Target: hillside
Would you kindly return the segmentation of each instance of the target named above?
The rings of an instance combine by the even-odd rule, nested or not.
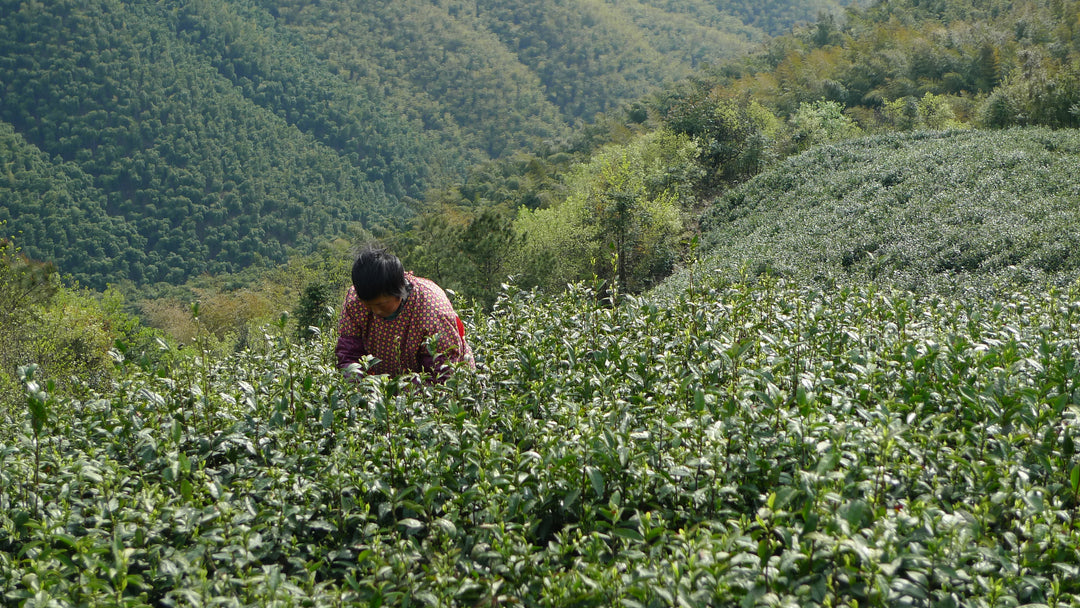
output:
[[[701,268],[717,269],[729,277],[767,272],[801,281],[860,283],[872,280],[918,291],[1026,283],[1068,285],[1080,277],[1080,184],[1074,171],[1080,164],[1080,131],[1033,129],[995,131],[922,132],[877,136],[817,147],[779,163],[721,198],[704,217]],[[682,286],[688,277],[672,279]]]
[[[712,74],[734,88],[699,78],[650,106],[647,119],[615,128],[601,148],[483,164],[477,180],[448,190],[446,210],[463,215],[495,198],[539,201],[523,218],[557,236],[553,255],[530,260],[555,286],[547,292],[505,277],[497,261],[524,239],[494,205],[470,223],[432,214],[413,225],[418,248],[444,254],[455,228],[495,293],[489,311],[455,295],[478,366],[458,371],[443,385],[375,376],[348,379],[334,367],[335,331],[303,332],[284,314],[241,336],[214,334],[212,299],[184,305],[192,330],[182,342],[139,325],[116,290],[100,294],[68,286],[0,238],[0,601],[19,608],[46,605],[203,606],[505,606],[646,608],[736,606],[1080,606],[1080,341],[1080,132],[1067,128],[931,129],[934,124],[963,124],[963,108],[989,116],[986,126],[1075,123],[1070,47],[1037,66],[1038,47],[1051,21],[1035,18],[980,29],[953,58],[974,59],[982,38],[1013,32],[1004,57],[1032,62],[981,72],[977,61],[937,82],[920,69],[866,72],[881,56],[899,68],[917,53],[876,53],[860,43],[952,44],[971,24],[930,31],[902,23],[919,4],[949,19],[969,17],[957,1],[896,0],[870,37],[840,49],[823,22],[822,47],[778,54],[778,72]],[[312,221],[359,232],[383,216],[349,206],[359,199],[399,212],[395,186],[336,150],[326,118],[305,98],[268,80],[291,56],[251,54],[260,38],[229,13],[280,25],[281,40],[319,36],[312,15],[281,16],[253,4],[191,3],[162,18],[153,44],[137,48],[162,60],[144,75],[143,123],[116,122],[122,133],[149,133],[139,149],[136,194],[173,212],[167,221],[216,229],[226,217],[177,199],[217,201],[252,221],[248,242],[278,256],[278,235],[261,232],[279,204],[317,189],[341,215],[311,217],[322,199],[300,198],[277,229],[292,234]],[[94,168],[134,162],[107,146],[52,153],[37,142],[68,145],[96,132],[62,120],[73,107],[0,125],[0,220],[39,216],[37,238],[102,249],[103,259],[133,262],[124,249],[150,248],[155,267],[187,273],[182,255],[146,238],[110,206],[124,202]],[[819,99],[813,86],[791,86],[767,102],[738,94],[781,73],[817,74],[812,62],[874,76],[853,87],[824,87],[863,106]],[[279,269],[295,292],[311,276],[341,288],[345,246]],[[625,294],[636,263],[663,249],[686,266],[655,290]],[[199,86],[172,86],[168,66],[179,58],[204,67]],[[229,93],[209,113],[188,112],[185,99],[211,89]],[[402,150],[438,154],[435,136],[400,140]],[[585,255],[567,256],[565,226],[582,229]],[[259,296],[238,288],[225,310],[249,309]],[[566,276],[591,280],[553,281],[554,263],[589,263]],[[33,72],[26,53],[2,64],[21,77]],[[150,5],[102,3],[122,19]],[[978,0],[972,13],[1005,11],[1005,0]],[[224,52],[201,65],[199,39]],[[443,0],[437,5],[456,12],[484,5]],[[223,170],[200,183],[198,169],[217,163]],[[1079,14],[1080,2],[1069,0],[1051,8]],[[333,328],[333,306],[312,312]],[[158,140],[166,123],[185,137]],[[681,222],[701,220],[698,240]],[[223,128],[247,137],[233,147]],[[1064,41],[1075,18],[1053,31]],[[71,74],[96,65],[80,57]]]
[[[413,213],[408,201],[449,180],[459,179],[475,163],[513,153],[538,141],[562,142],[577,125],[661,85],[687,75],[696,66],[742,54],[767,35],[708,2],[429,2],[297,2],[266,0],[133,2],[107,1],[34,3],[0,1],[0,125],[8,142],[0,149],[4,197],[0,211],[30,256],[55,261],[61,270],[96,288],[124,279],[143,284],[238,270],[252,264],[284,262],[290,251],[308,251],[330,237],[396,229]],[[807,12],[838,5],[815,2],[779,4],[756,16],[778,27],[808,17]],[[72,199],[45,197],[27,203],[27,191],[64,190]],[[77,185],[64,177],[78,173]]]
[[[5,91],[0,113],[5,135],[3,184],[5,229],[19,233],[27,255],[56,262],[61,270],[96,288],[125,278],[136,282],[179,281],[194,274],[225,271],[264,261],[283,262],[289,247],[305,248],[329,235],[395,221],[408,213],[359,165],[278,114],[286,109],[264,106],[231,83],[200,54],[206,50],[183,39],[176,14],[160,4],[102,2],[28,4],[4,2],[0,37],[0,81]],[[385,163],[403,163],[410,153],[385,146]],[[28,191],[68,190],[68,196],[30,197]],[[280,58],[283,54],[269,42],[260,52]],[[74,185],[52,178],[57,175],[77,175]],[[116,235],[116,240],[100,237],[103,230]]]
[[[995,0],[926,2],[897,0],[846,11],[843,21],[827,18],[772,39],[756,52],[699,71],[578,132],[574,148],[546,147],[471,168],[466,179],[426,197],[417,217],[390,241],[408,264],[469,296],[489,304],[502,277],[513,274],[525,285],[551,289],[596,275],[608,280],[618,273],[624,288],[635,292],[658,283],[686,258],[707,255],[708,242],[690,251],[702,211],[727,196],[727,192],[796,153],[857,137],[964,129],[998,130],[1021,126],[1072,129],[1080,125],[1080,47],[1075,27],[1080,13],[1080,2],[1015,4]],[[801,181],[800,171],[819,179],[821,171],[784,164],[770,179]],[[970,271],[974,262],[967,251],[939,263],[940,270]],[[679,207],[680,217],[670,223],[644,209],[658,202]],[[1055,272],[1057,252],[1041,251],[1036,272]],[[674,141],[683,154],[653,144]],[[879,169],[871,159],[862,166],[872,176]],[[865,257],[853,250],[848,266]],[[618,248],[618,262],[605,252]],[[621,168],[637,163],[627,174]]]
[[[482,257],[467,237],[513,220],[518,209],[557,206],[565,194],[566,172],[603,146],[658,127],[689,135],[701,148],[701,203],[777,160],[832,136],[819,121],[823,102],[839,104],[832,112],[867,133],[942,127],[1076,126],[1080,75],[1075,31],[1077,2],[1015,5],[997,0],[881,3],[789,31],[811,12],[838,12],[826,2],[727,3],[647,1],[506,3],[495,1],[316,3],[243,0],[147,3],[104,0],[34,4],[3,0],[0,27],[0,122],[3,128],[0,217],[31,257],[55,261],[62,271],[95,288],[117,281],[143,285],[278,263],[341,235],[353,241],[375,234],[401,244],[420,266],[435,258],[475,257],[446,277],[490,300],[492,260],[507,257],[498,243],[482,243]],[[642,284],[650,284],[667,270],[660,263]],[[767,33],[790,32],[760,45]],[[642,94],[670,81],[655,97]]]

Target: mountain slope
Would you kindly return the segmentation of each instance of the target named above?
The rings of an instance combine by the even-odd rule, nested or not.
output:
[[[93,185],[93,179],[72,162],[55,162],[12,130],[11,126],[0,122],[0,158],[4,161],[0,170],[0,222],[5,222],[4,231],[16,228],[21,231],[18,242],[55,243],[81,252],[80,257],[66,256],[59,247],[51,250],[55,260],[60,260],[89,281],[94,282],[116,272],[127,273],[146,245],[146,239],[138,234],[131,223],[108,215],[105,211],[105,194]]]
[[[740,54],[765,35],[704,0],[682,3],[660,1],[507,3],[502,1],[294,2],[287,0],[168,0],[161,2],[101,0],[30,3],[0,0],[0,122],[17,141],[6,146],[0,162],[8,166],[29,154],[40,178],[79,173],[77,201],[9,195],[0,207],[27,254],[51,260],[91,287],[128,279],[135,282],[180,281],[195,274],[225,272],[262,262],[281,262],[292,250],[307,251],[326,238],[395,226],[412,214],[405,201],[463,174],[474,163],[513,152],[540,140],[559,141],[577,124],[689,72],[695,65]],[[74,208],[85,208],[81,222],[69,223]],[[24,188],[8,179],[8,190]]]
[[[871,278],[915,289],[1049,280],[1064,285],[1080,276],[1080,186],[1074,174],[1080,160],[1080,131],[1033,129],[998,131],[927,132],[874,137],[811,149],[763,173],[717,201],[704,220],[706,258],[701,265],[734,275],[746,269],[807,279],[857,281]]]
[[[378,183],[368,181],[363,171],[280,116],[247,98],[178,38],[165,13],[152,6],[105,1],[12,7],[1,32],[0,80],[6,88],[0,117],[19,138],[0,158],[7,165],[25,153],[38,160],[34,170],[39,178],[74,172],[86,178],[82,193],[66,199],[16,197],[3,199],[10,230],[23,233],[20,241],[28,255],[51,260],[92,287],[127,277],[137,282],[177,281],[196,273],[226,271],[261,261],[284,261],[288,247],[305,247],[332,232],[342,233],[354,225],[386,222],[403,213]],[[81,222],[68,223],[72,204],[90,209]],[[101,238],[102,229],[116,239]]]
[[[746,51],[766,36],[702,0],[671,6],[658,2],[543,1],[526,3],[495,0],[432,2],[428,0],[403,0],[360,4],[346,0],[329,0],[315,4],[292,0],[262,0],[258,6],[275,17],[280,30],[297,36],[327,68],[361,90],[381,92],[390,106],[433,131],[453,134],[463,148],[496,157],[538,140],[567,135],[566,126],[595,116],[660,85],[688,75],[697,63],[728,59]]]

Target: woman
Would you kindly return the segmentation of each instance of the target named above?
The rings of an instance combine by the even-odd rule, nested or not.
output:
[[[382,248],[366,247],[358,256],[352,268],[352,285],[347,292],[338,326],[339,334],[336,349],[339,368],[344,368],[370,354],[377,361],[366,373],[398,376],[412,372],[427,376],[430,380],[442,382],[448,377],[451,363],[464,362],[473,368],[472,352],[465,338],[464,326],[442,289],[432,281],[405,272],[399,259]]]

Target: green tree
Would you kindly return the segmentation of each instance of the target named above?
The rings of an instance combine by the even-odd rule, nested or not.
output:
[[[974,58],[971,71],[973,78],[974,88],[979,91],[990,91],[997,87],[1001,79],[1001,67],[1002,63],[1000,50],[997,46],[985,41],[979,48]]]
[[[854,121],[843,113],[844,108],[841,104],[833,101],[822,100],[812,103],[803,103],[790,121],[793,131],[792,138],[798,150],[803,150],[813,145],[850,138],[860,135],[862,131]]]
[[[463,280],[466,295],[477,298],[484,306],[490,306],[498,295],[500,286],[507,278],[510,259],[520,240],[513,228],[513,224],[502,213],[495,209],[486,209],[474,218],[460,235],[460,248],[469,263],[468,274]]]
[[[297,325],[296,330],[296,338],[303,342],[311,341],[317,336],[317,332],[329,327],[334,317],[334,308],[337,304],[337,289],[327,283],[312,283],[305,288],[293,313]]]
[[[775,146],[780,124],[775,115],[757,101],[746,96],[733,96],[719,89],[706,90],[699,86],[661,102],[661,108],[665,111],[665,122],[674,132],[692,136],[700,142],[701,161],[715,183],[719,181],[733,182],[754,174],[775,156]]]
[[[903,131],[913,130],[919,127],[919,121],[918,102],[916,98],[909,96],[883,102],[881,110],[884,120],[895,129]]]
[[[1004,128],[1018,124],[1020,117],[1020,105],[1010,90],[1005,88],[1000,88],[993,91],[982,104],[979,109],[977,119],[981,126],[992,128]]]
[[[515,267],[521,270],[526,281],[556,290],[565,283],[597,276],[619,282],[621,290],[640,291],[668,272],[677,256],[683,223],[679,192],[688,189],[679,179],[671,179],[672,175],[694,175],[694,171],[679,171],[679,165],[693,165],[698,148],[691,138],[660,130],[639,137],[627,144],[607,146],[573,171],[569,184],[569,195],[565,201],[548,209],[522,210],[514,225],[523,242],[517,250]]]
[[[955,118],[955,113],[947,97],[943,95],[937,95],[927,92],[918,102],[916,107],[920,123],[929,129],[938,130],[963,127]]]
[[[952,98],[945,95],[937,95],[927,92],[921,98],[905,97],[883,103],[881,111],[885,123],[895,129],[903,131],[918,129],[942,130],[952,128],[963,128],[965,125],[956,119],[956,115],[952,105]]]
[[[50,263],[31,260],[21,253],[13,240],[0,238],[0,404],[11,405],[19,392],[17,367],[34,362],[33,342],[37,339],[34,330],[37,319],[37,306],[53,299],[58,287],[55,267]]]
[[[101,294],[77,287],[62,285],[53,263],[34,260],[22,254],[12,240],[3,238],[0,242],[0,406],[6,406],[21,400],[22,390],[18,384],[18,367],[37,364],[40,379],[51,381],[62,394],[85,394],[82,389],[100,390],[107,386],[115,371],[110,351],[118,342],[135,347],[138,352],[146,352],[152,338],[133,317],[123,312],[122,297],[113,289]]]
[[[979,109],[979,124],[990,127],[1005,127],[1015,125],[1044,125],[1056,128],[1069,128],[1080,126],[1080,59],[1073,59],[1064,65],[1036,51],[1028,51],[1020,54],[1022,64],[1011,72],[1002,84],[990,94]]]

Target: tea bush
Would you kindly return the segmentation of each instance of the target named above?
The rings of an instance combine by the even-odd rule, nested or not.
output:
[[[285,321],[267,330],[262,346],[214,361],[204,351],[164,366],[117,357],[117,385],[85,400],[59,399],[25,374],[26,410],[4,415],[0,455],[0,592],[9,605],[147,605],[656,606],[761,605],[960,606],[1073,605],[1080,601],[1078,511],[1080,468],[1075,442],[1080,429],[1080,290],[1020,291],[998,301],[963,292],[947,299],[863,286],[824,290],[770,278],[731,282],[694,276],[686,290],[669,298],[621,297],[597,286],[575,285],[552,298],[506,286],[491,312],[467,320],[479,368],[459,371],[444,387],[374,376],[350,383],[333,368],[331,333],[297,346]]]
[[[1073,228],[1080,222],[1076,202],[1080,189],[1074,176],[1080,159],[1080,135],[1076,130],[1015,129],[1006,131],[957,131],[883,135],[816,147],[784,161],[721,198],[703,220],[703,250],[710,252],[704,262],[736,278],[744,268],[820,283],[877,281],[916,291],[953,290],[969,286],[992,291],[992,287],[1050,283],[1065,287],[1080,274],[1080,243]]]

